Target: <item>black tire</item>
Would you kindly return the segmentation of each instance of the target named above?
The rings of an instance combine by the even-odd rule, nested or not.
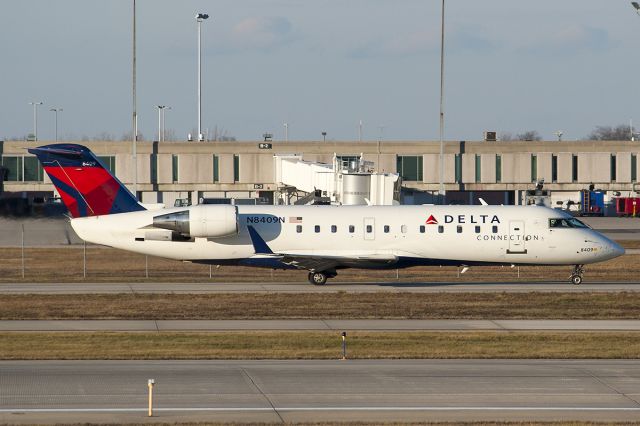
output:
[[[311,284],[319,286],[322,285],[326,284],[327,279],[327,275],[325,273],[321,272],[310,272],[308,277]]]
[[[583,280],[582,276],[578,275],[572,275],[570,279],[571,279],[572,284],[576,285],[580,285],[581,284]]]

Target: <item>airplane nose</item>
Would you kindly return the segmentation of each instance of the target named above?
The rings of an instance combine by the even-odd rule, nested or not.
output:
[[[615,258],[616,257],[626,254],[625,253],[625,249],[621,246],[618,244],[614,242],[612,242],[611,245],[611,250]]]

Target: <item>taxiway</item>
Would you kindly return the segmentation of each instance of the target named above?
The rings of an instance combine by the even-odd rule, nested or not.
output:
[[[473,420],[636,420],[640,414],[640,360],[578,361],[494,360],[372,360],[368,361],[28,361],[0,362],[0,422],[18,423],[95,422],[134,422],[147,420],[147,379],[155,379],[155,416],[161,421],[252,421],[275,422],[350,420],[364,421]]]

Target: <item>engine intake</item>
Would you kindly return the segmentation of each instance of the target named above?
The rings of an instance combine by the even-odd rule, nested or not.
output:
[[[157,228],[172,230],[186,236],[197,238],[219,238],[229,236],[238,233],[237,207],[229,205],[201,205],[191,207],[186,210],[153,217],[153,226]]]

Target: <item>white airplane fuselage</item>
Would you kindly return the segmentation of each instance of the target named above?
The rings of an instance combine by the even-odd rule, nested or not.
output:
[[[154,226],[154,218],[173,213],[189,212],[194,221],[201,221],[206,231],[206,218],[216,218],[217,212],[227,211],[232,206],[202,205],[192,207],[142,211],[71,219],[71,224],[79,236],[86,241],[139,253],[179,260],[215,264],[242,264],[267,267],[292,267],[273,260],[273,256],[257,253],[248,228],[253,228],[273,253],[294,257],[355,259],[353,263],[338,264],[337,269],[350,266],[380,268],[393,268],[422,265],[534,264],[549,265],[582,265],[611,259],[624,253],[624,248],[589,227],[552,227],[550,220],[571,219],[567,213],[539,206],[438,206],[432,205],[410,206],[237,206],[237,231],[224,236],[194,237],[170,240],[176,233]]]

